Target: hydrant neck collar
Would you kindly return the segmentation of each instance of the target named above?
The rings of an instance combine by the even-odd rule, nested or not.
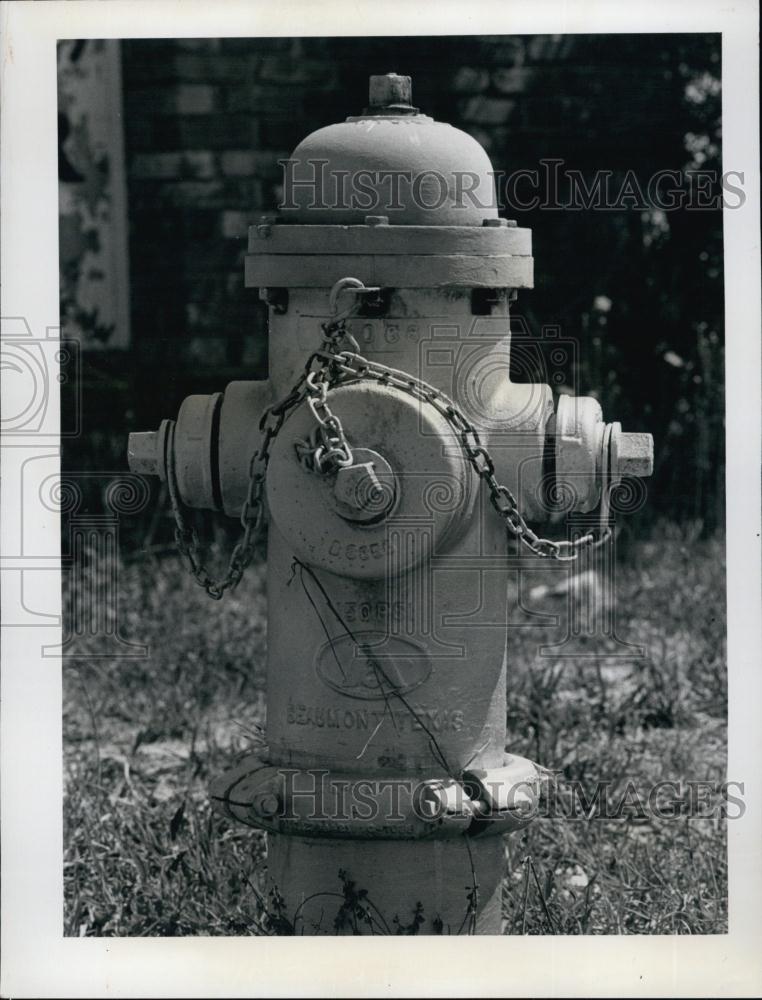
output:
[[[428,117],[421,114],[419,108],[403,102],[380,105],[371,105],[365,108],[361,116],[346,118],[349,121],[354,120],[358,117],[364,118],[371,117],[384,117],[415,116]]]
[[[433,121],[431,117],[421,113],[420,109],[409,105],[399,104],[384,106],[372,106],[365,109],[361,115],[349,116],[344,120],[347,122],[355,122],[375,118],[415,118],[422,121]]]

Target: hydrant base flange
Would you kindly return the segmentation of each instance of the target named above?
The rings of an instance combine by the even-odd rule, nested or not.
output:
[[[448,776],[399,775],[363,772],[341,772],[318,767],[303,769],[275,765],[256,753],[214,782],[211,792],[215,808],[227,817],[281,835],[335,839],[408,840],[444,839],[464,835],[479,836],[503,834],[525,827],[535,814],[541,783],[536,766],[525,758],[507,754],[502,768],[465,772],[461,781]]]

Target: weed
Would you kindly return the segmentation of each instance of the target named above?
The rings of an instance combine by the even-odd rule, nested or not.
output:
[[[242,586],[210,613],[207,600],[175,556],[159,552],[119,566],[122,636],[151,646],[151,659],[90,659],[97,637],[79,637],[64,663],[64,828],[65,934],[70,935],[266,935],[304,932],[274,889],[266,889],[264,836],[211,812],[207,786],[237,756],[262,746],[265,642],[264,563],[250,569]],[[538,648],[558,640],[558,629],[515,628],[511,633],[507,708],[510,750],[541,762],[559,776],[557,793],[563,802],[565,782],[574,781],[591,803],[599,781],[607,781],[614,796],[651,787],[656,781],[725,781],[726,697],[723,542],[690,536],[673,525],[662,525],[658,537],[631,543],[629,563],[618,567],[617,628],[621,637],[644,646],[645,657],[625,662],[602,656],[539,656]],[[618,817],[539,816],[524,832],[506,838],[503,912],[507,934],[720,933],[727,929],[725,821],[676,815],[660,819],[626,810]],[[325,920],[335,913],[343,932],[417,934],[426,916],[410,901],[411,920],[384,927],[366,894],[344,872]],[[534,611],[563,613],[563,598],[550,592],[534,605]],[[464,933],[470,932],[479,889],[474,883],[465,904]]]

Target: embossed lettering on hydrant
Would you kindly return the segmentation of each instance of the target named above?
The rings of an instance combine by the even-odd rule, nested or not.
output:
[[[459,709],[443,709],[417,705],[413,707],[415,715],[406,710],[364,709],[344,709],[302,704],[289,700],[286,719],[288,725],[316,728],[357,730],[359,732],[372,731],[385,716],[390,716],[396,733],[424,731],[424,727],[433,732],[461,732],[464,724],[464,712]]]

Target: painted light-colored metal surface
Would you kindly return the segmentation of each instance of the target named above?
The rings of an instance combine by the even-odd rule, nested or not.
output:
[[[284,221],[305,224],[364,224],[366,215],[386,214],[393,225],[454,226],[481,226],[484,220],[498,217],[490,159],[480,144],[467,133],[429,118],[412,106],[410,78],[390,74],[372,78],[369,105],[364,113],[318,130],[305,138],[292,153],[286,177],[282,213]],[[471,199],[463,196],[470,191],[477,193]]]
[[[282,220],[251,227],[246,277],[269,304],[270,376],[266,383],[234,382],[220,395],[186,399],[175,425],[166,420],[157,434],[131,435],[129,454],[133,469],[166,477],[178,522],[178,541],[197,577],[214,598],[236,585],[252,555],[253,536],[268,511],[268,652],[266,748],[218,778],[211,794],[224,815],[268,831],[269,878],[279,914],[299,933],[379,932],[413,924],[419,933],[499,932],[502,835],[529,823],[538,802],[541,768],[506,752],[506,691],[512,657],[507,632],[509,537],[539,556],[569,558],[601,536],[560,543],[541,539],[526,521],[548,518],[547,493],[571,491],[571,510],[591,511],[604,504],[610,485],[623,475],[650,475],[653,441],[604,422],[600,407],[591,397],[563,397],[556,411],[549,385],[511,382],[510,304],[517,289],[532,285],[531,234],[458,197],[463,175],[492,186],[489,160],[472,138],[420,115],[411,103],[409,79],[392,75],[373,79],[367,113],[311,135],[292,157],[301,171],[322,162],[321,186],[368,169],[444,176],[438,205],[424,183],[372,214],[327,204],[327,189],[297,183]],[[223,583],[209,582],[181,516],[180,503],[241,517],[244,533]],[[324,918],[337,894],[346,918],[347,884],[373,907],[361,923]]]

